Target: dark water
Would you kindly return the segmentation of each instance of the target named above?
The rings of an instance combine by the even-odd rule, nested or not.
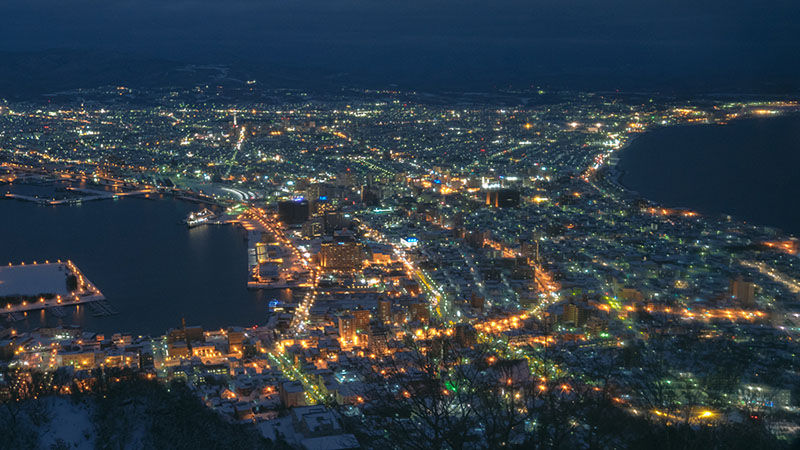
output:
[[[189,229],[178,222],[199,206],[171,199],[154,200],[127,198],[90,202],[77,206],[43,206],[15,200],[0,200],[0,264],[63,259],[72,259],[81,271],[99,288],[120,314],[108,317],[95,318],[86,309],[71,309],[67,317],[59,319],[49,313],[28,313],[26,320],[4,325],[19,328],[35,327],[41,324],[78,323],[88,330],[108,333],[124,331],[140,334],[161,334],[169,328],[179,326],[183,316],[188,323],[213,328],[230,325],[246,326],[265,323],[268,301],[286,292],[250,291],[246,289],[247,267],[246,244],[243,231],[233,226],[206,226]]]
[[[647,198],[666,206],[691,208],[705,214],[728,214],[751,223],[777,227],[796,236],[800,235],[800,114],[774,118],[741,120],[722,125],[681,126],[654,130],[639,137],[622,153],[618,167],[623,173],[620,181],[627,187]]]

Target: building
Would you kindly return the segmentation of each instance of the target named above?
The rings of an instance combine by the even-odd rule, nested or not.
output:
[[[483,248],[485,241],[491,238],[491,231],[470,231],[464,230],[463,237],[467,244],[474,248]]]
[[[732,299],[738,302],[742,307],[751,307],[755,306],[755,289],[756,285],[752,282],[740,277],[734,280],[731,280],[730,285],[729,293]]]
[[[300,406],[305,406],[305,393],[302,384],[298,381],[287,381],[280,385],[279,393],[282,404],[288,408]]]
[[[363,185],[361,188],[361,202],[366,206],[372,207],[379,206],[380,202],[380,195],[379,191],[371,186]]]
[[[561,323],[570,323],[574,326],[578,327],[584,325],[588,318],[588,310],[577,305],[573,303],[569,303],[563,306],[563,314],[561,317]]]
[[[364,260],[364,253],[361,244],[354,241],[342,240],[322,243],[319,255],[319,262],[321,267],[325,269],[332,270],[351,271],[361,268]]]
[[[182,341],[177,341],[168,343],[167,348],[167,353],[168,357],[173,359],[182,358],[187,358],[190,356],[191,350],[189,346],[186,342]]]
[[[346,171],[340,172],[336,175],[335,183],[339,186],[347,187],[351,187],[356,185],[356,178],[355,173],[347,169]]]
[[[644,300],[644,295],[639,290],[631,288],[622,288],[619,295],[624,301],[640,302]]]
[[[73,366],[80,369],[95,368],[95,351],[73,351],[63,352],[58,355],[60,359],[59,366]]]
[[[421,294],[421,287],[416,281],[412,279],[405,278],[401,280],[401,286],[409,295],[413,296],[417,296]]]
[[[179,342],[197,342],[205,340],[203,328],[199,326],[193,326],[191,327],[187,327],[172,329],[168,330],[167,339],[168,343]]]
[[[425,322],[429,322],[430,312],[427,303],[420,301],[414,302],[409,305],[409,311],[411,320]]]
[[[500,188],[502,189],[493,189],[487,191],[486,201],[486,205],[497,208],[502,208],[515,207],[519,205],[520,197],[520,192],[514,189]]]
[[[293,441],[294,447],[309,450],[339,450],[360,448],[358,441],[352,434],[343,434],[344,431],[338,418],[331,410],[319,405],[293,408],[291,415],[291,425],[299,442]]]
[[[378,300],[378,317],[380,321],[385,324],[391,322],[391,310],[392,302],[388,299],[383,298]]]
[[[310,210],[308,201],[304,200],[294,200],[290,201],[284,201],[278,202],[278,214],[280,221],[288,225],[298,225],[303,223],[308,219]]]
[[[263,264],[269,260],[268,244],[262,242],[258,242],[255,246],[256,253],[256,257],[259,264]]]
[[[214,357],[220,355],[214,344],[210,343],[201,343],[201,344],[192,345],[191,354],[192,357],[209,358]]]
[[[322,214],[322,216],[324,227],[324,234],[333,234],[338,230],[346,229],[351,227],[352,221],[349,215],[347,215],[340,211],[327,211]]]
[[[228,349],[228,353],[241,353],[243,350],[244,333],[245,332],[231,329],[228,329],[227,333]]]
[[[327,202],[332,199],[337,197],[339,193],[339,188],[327,183],[314,183],[309,185],[306,190],[307,196],[315,206],[318,202]]]
[[[343,342],[355,342],[357,329],[356,326],[356,319],[354,315],[350,314],[343,314],[338,317],[339,336]]]
[[[528,262],[527,258],[522,257],[518,257],[514,259],[514,263],[512,269],[512,277],[515,279],[535,279],[535,271],[534,267],[530,266]]]
[[[373,264],[386,265],[391,264],[394,260],[392,247],[387,245],[374,243],[370,243],[368,247],[370,256],[370,262]]]
[[[369,325],[371,317],[370,310],[358,309],[352,312],[354,319],[354,324],[357,332],[364,332],[369,330]]]
[[[485,303],[485,297],[484,297],[480,295],[475,295],[474,292],[470,300],[470,306],[475,309],[480,310],[482,311],[484,307]]]
[[[119,349],[113,349],[108,352],[102,362],[103,367],[108,368],[123,368],[127,367],[128,368],[139,369],[140,355],[136,352],[130,351],[126,351]]]
[[[302,228],[302,232],[303,236],[308,237],[318,237],[322,236],[325,232],[324,222],[323,218],[319,217],[314,217],[308,221],[303,224]]]
[[[389,332],[386,326],[380,324],[376,324],[370,327],[369,332],[368,347],[370,352],[379,355],[385,353],[388,349]]]
[[[470,347],[475,345],[477,337],[476,331],[472,325],[464,323],[460,323],[455,326],[455,339],[458,344],[463,347]]]

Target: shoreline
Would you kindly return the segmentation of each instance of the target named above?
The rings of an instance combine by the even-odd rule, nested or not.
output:
[[[223,277],[225,285],[235,290],[218,298],[213,295],[197,297],[202,289],[190,289],[189,298],[194,299],[174,306],[164,305],[157,299],[174,296],[183,290],[181,282],[193,283],[213,269],[203,269],[188,277],[181,276],[178,281],[160,282],[159,287],[149,290],[154,294],[146,295],[129,291],[128,281],[98,270],[96,262],[87,261],[81,262],[87,256],[93,256],[89,251],[74,253],[72,247],[52,247],[48,250],[49,245],[41,246],[43,251],[16,252],[10,247],[10,259],[27,261],[50,255],[66,255],[77,262],[103,291],[106,298],[119,312],[115,319],[110,320],[93,316],[88,310],[79,315],[70,303],[65,315],[52,314],[48,310],[46,319],[37,312],[33,317],[29,311],[26,321],[17,321],[4,324],[18,330],[30,330],[43,327],[58,326],[77,326],[83,329],[103,332],[126,330],[137,335],[161,334],[169,327],[181,323],[178,319],[171,321],[169,317],[185,315],[188,322],[211,329],[219,325],[235,325],[245,327],[265,324],[269,320],[268,301],[273,298],[283,298],[279,290],[265,289],[258,293],[247,288],[247,279],[242,277],[240,285],[237,281],[241,277],[227,269]],[[174,227],[174,231],[157,238],[153,243],[153,252],[165,238],[172,243],[172,237],[178,233],[186,235],[187,251],[184,258],[172,258],[177,265],[198,251],[209,251],[205,243],[210,241],[202,236],[207,233],[191,233],[176,220],[171,222],[168,218],[158,224]],[[4,202],[10,212],[17,211],[21,208],[43,211],[53,211],[57,217],[74,217],[81,212],[66,213],[74,208],[40,208],[35,204],[27,202]],[[224,259],[217,263],[206,262],[193,265],[211,267],[215,264],[225,266],[246,264],[246,244],[241,253],[222,250],[222,254],[215,253],[214,259],[223,258],[230,253],[236,260]],[[141,313],[142,309],[158,310],[165,306],[164,319],[155,324],[143,326],[140,322],[147,314]],[[223,298],[229,298],[241,306],[242,314],[223,314],[219,319],[217,308],[231,309],[221,305],[213,306]],[[172,196],[165,196],[154,200],[163,200],[181,210],[191,208],[192,203]],[[140,208],[158,202],[126,202],[126,215],[139,214]],[[233,239],[236,243],[241,242],[244,235],[239,227],[230,227]],[[159,275],[147,270],[135,276],[151,280],[159,280]],[[104,215],[108,205],[98,204],[99,208],[93,209],[92,217]],[[131,304],[142,296],[150,298],[145,305]],[[41,212],[36,215],[51,217],[49,212]],[[202,238],[193,245],[187,244],[197,239],[197,235]],[[220,244],[210,243],[214,249],[220,249]],[[131,246],[125,246],[125,252],[131,250]],[[128,270],[137,264],[127,264]],[[222,242],[229,242],[226,237]],[[20,233],[25,234],[24,228]]]
[[[759,221],[745,217],[741,212],[731,213],[722,211],[722,208],[687,204],[681,205],[674,202],[659,200],[643,193],[632,186],[629,176],[632,172],[630,167],[623,168],[623,161],[626,156],[630,156],[634,145],[640,142],[643,137],[651,137],[654,133],[665,132],[674,132],[684,129],[708,129],[721,128],[731,125],[737,125],[770,122],[777,120],[800,120],[800,111],[792,111],[787,113],[768,117],[753,116],[738,118],[722,123],[679,124],[675,125],[660,125],[647,130],[633,137],[615,152],[613,157],[614,163],[607,164],[607,172],[606,181],[615,185],[622,189],[626,195],[632,198],[639,198],[659,206],[696,211],[705,216],[712,217],[729,217],[736,221],[759,227],[774,229],[785,235],[796,237],[798,233],[790,231],[779,225],[772,224],[767,221]]]

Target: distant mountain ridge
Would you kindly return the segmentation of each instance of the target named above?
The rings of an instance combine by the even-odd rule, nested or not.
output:
[[[49,50],[38,52],[0,52],[0,96],[11,98],[19,98],[71,89],[95,87],[102,85],[124,85],[128,84],[153,85],[168,81],[172,72],[179,67],[177,63],[165,60],[128,55],[70,50]]]
[[[196,64],[134,54],[97,51],[57,49],[35,52],[0,52],[0,98],[23,99],[69,90],[102,86],[153,87],[191,86],[197,84],[212,84],[216,82],[243,82],[254,77],[253,73],[225,64]],[[258,76],[259,81],[278,87],[293,87],[304,84],[303,79],[290,70],[276,68],[266,75]]]
[[[269,88],[293,88],[330,91],[344,87],[422,91],[434,93],[479,91],[496,92],[508,89],[529,89],[541,87],[559,90],[650,92],[693,95],[710,93],[796,95],[800,92],[800,79],[787,74],[777,74],[767,82],[751,72],[712,71],[702,76],[688,72],[684,75],[663,73],[650,66],[620,66],[616,70],[588,65],[579,71],[568,70],[551,65],[506,72],[503,80],[496,80],[484,67],[475,67],[455,56],[447,70],[433,71],[424,62],[410,63],[405,59],[383,65],[379,64],[360,69],[352,66],[319,63],[307,66],[297,61],[275,61],[236,59],[219,63],[204,61],[181,61],[130,53],[94,50],[52,49],[40,51],[18,52],[0,51],[0,98],[19,100],[38,98],[43,95],[74,89],[119,85],[130,87],[189,87],[199,84],[241,83],[253,79],[258,80],[259,86]]]

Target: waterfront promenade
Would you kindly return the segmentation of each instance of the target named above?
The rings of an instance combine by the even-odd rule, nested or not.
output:
[[[313,266],[309,260],[310,255],[307,255],[298,248],[293,240],[288,238],[277,221],[262,210],[257,208],[250,208],[244,213],[239,215],[236,220],[248,233],[248,269],[250,276],[248,288],[257,289],[309,288],[313,286]],[[271,261],[269,257],[261,261],[256,246],[261,243],[263,234],[269,236],[275,245],[282,249],[282,255]],[[273,262],[276,266],[278,280],[266,281],[259,276],[259,267],[262,262]]]

